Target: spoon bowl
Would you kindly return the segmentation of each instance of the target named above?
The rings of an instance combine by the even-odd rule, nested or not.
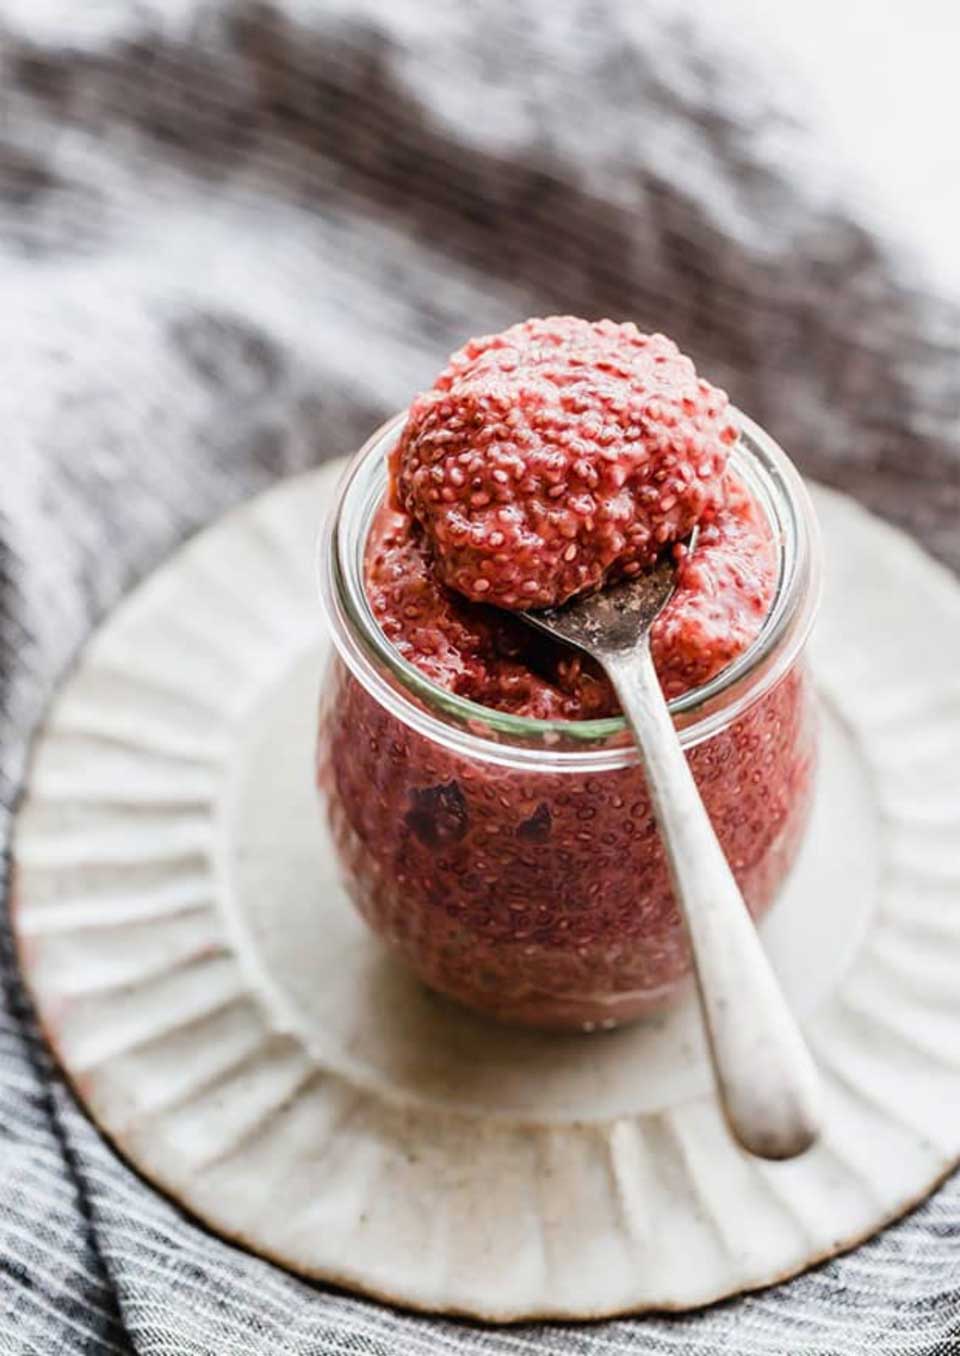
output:
[[[676,587],[677,565],[668,553],[664,553],[654,564],[631,578],[618,581],[599,591],[576,597],[558,607],[521,613],[522,620],[553,638],[584,651],[605,667],[604,655],[633,652],[648,636],[653,622],[672,597]],[[687,542],[688,553],[694,551],[698,533],[696,528]]]

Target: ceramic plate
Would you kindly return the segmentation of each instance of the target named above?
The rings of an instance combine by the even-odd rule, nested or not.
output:
[[[343,898],[311,775],[314,715],[325,650],[312,578],[314,535],[339,471],[331,467],[280,486],[211,527],[139,588],[94,637],[53,707],[38,742],[15,836],[15,924],[25,973],[51,1044],[89,1112],[133,1164],[217,1231],[297,1271],[403,1304],[497,1320],[549,1316],[581,1318],[654,1308],[686,1309],[780,1279],[861,1240],[917,1202],[960,1159],[960,588],[904,537],[836,494],[817,493],[828,558],[828,587],[812,653],[823,702],[823,764],[812,831],[788,886],[761,931],[824,1074],[828,1117],[822,1143],[800,1161],[776,1165],[750,1159],[732,1145],[716,1107],[693,997],[663,1020],[594,1036],[547,1037],[495,1028],[429,995],[383,954]]]

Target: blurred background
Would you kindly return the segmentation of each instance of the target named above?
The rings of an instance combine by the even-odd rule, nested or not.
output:
[[[99,616],[192,530],[276,478],[353,450],[382,418],[405,405],[463,339],[538,313],[573,312],[665,331],[783,444],[805,472],[848,491],[909,530],[944,562],[960,569],[960,11],[952,0],[719,0],[0,0],[0,427],[0,829],[5,833],[33,729],[58,677]],[[196,1233],[116,1163],[61,1091],[45,1087],[8,957],[0,1088],[5,1145],[0,1255],[22,1252],[23,1237],[53,1239],[62,1287],[49,1290],[44,1312],[70,1311],[94,1336],[86,1350],[127,1350],[112,1295],[119,1287],[129,1316],[146,1280],[109,1231],[110,1209],[132,1209],[153,1241],[153,1284]],[[937,1272],[922,1215],[882,1242],[880,1260],[905,1269],[922,1256],[930,1294],[956,1272],[951,1253]],[[792,1288],[824,1323],[845,1290],[843,1261]],[[19,1350],[61,1350],[49,1332]],[[731,1307],[708,1321],[736,1327]]]
[[[403,405],[463,338],[535,313],[609,315],[668,332],[811,473],[847,489],[916,530],[936,553],[959,565],[960,112],[954,72],[960,28],[956,6],[931,0],[813,0],[769,6],[757,0],[561,0],[463,0],[4,0],[0,5],[0,273],[4,285],[2,417],[9,449],[3,499],[6,546],[42,573],[56,568],[41,525],[68,526],[77,553],[59,563],[87,579],[98,602],[220,507],[277,475],[352,449],[381,417]],[[114,535],[110,552],[95,546],[106,524]]]

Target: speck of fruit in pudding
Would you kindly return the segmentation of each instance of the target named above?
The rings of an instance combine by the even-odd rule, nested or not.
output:
[[[697,523],[708,523],[721,504],[728,449],[738,439],[724,393],[698,377],[693,364],[665,335],[640,333],[634,324],[554,317],[528,320],[498,334],[472,340],[453,356],[432,389],[415,399],[391,460],[394,502],[418,524],[441,582],[467,599],[515,611],[552,606],[651,564],[665,547],[686,537]]]

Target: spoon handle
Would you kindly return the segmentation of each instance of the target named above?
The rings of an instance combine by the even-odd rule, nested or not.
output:
[[[651,657],[647,638],[631,652],[604,655],[604,662],[643,755],[649,791],[667,851],[675,892],[685,917],[692,950],[703,1018],[725,1117],[736,1140],[751,1153],[770,1160],[798,1156],[816,1139],[819,1129],[819,1079],[813,1060],[777,983],[739,889],[714,832],[678,738]]]

